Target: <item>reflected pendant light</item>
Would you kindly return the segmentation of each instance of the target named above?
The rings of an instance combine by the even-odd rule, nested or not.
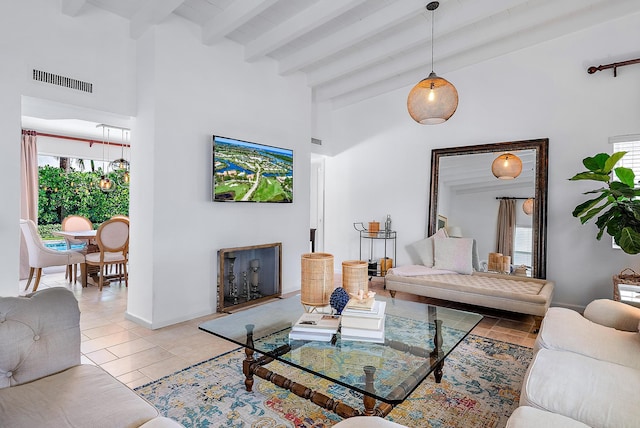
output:
[[[410,92],[407,99],[407,107],[410,115],[417,123],[431,125],[443,123],[451,117],[456,111],[458,104],[458,94],[456,88],[449,82],[445,79],[437,76],[433,70],[434,20],[434,12],[439,6],[439,1],[432,1],[425,7],[432,12],[431,61],[432,70],[428,77],[416,84]]]
[[[519,176],[522,170],[522,162],[518,156],[510,153],[506,153],[497,157],[492,163],[491,170],[494,176],[499,179],[506,180],[514,179]]]
[[[523,203],[523,204],[522,208],[524,213],[528,215],[532,215],[534,207],[534,199],[532,198],[527,198]]]

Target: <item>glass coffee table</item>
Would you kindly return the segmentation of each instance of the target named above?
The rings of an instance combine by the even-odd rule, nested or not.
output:
[[[200,329],[244,347],[246,356],[242,366],[246,391],[252,391],[255,376],[262,378],[345,418],[361,415],[385,416],[398,404],[403,402],[429,374],[433,373],[437,383],[442,380],[444,360],[483,318],[479,314],[419,303],[376,296],[376,300],[386,300],[385,341],[381,343],[342,340],[339,330],[331,342],[289,340],[288,332],[304,311],[298,295],[290,298],[282,299],[202,323]],[[363,394],[363,408],[357,409],[267,369],[268,364],[276,360]]]

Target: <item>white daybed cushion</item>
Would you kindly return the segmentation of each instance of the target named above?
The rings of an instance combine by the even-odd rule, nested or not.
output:
[[[419,263],[427,267],[433,267],[434,263],[434,240],[437,239],[447,238],[447,234],[445,229],[441,228],[433,235],[415,242],[407,246],[407,249],[415,265]]]
[[[640,335],[636,332],[621,331],[592,322],[573,310],[557,307],[551,307],[547,311],[535,343],[535,349],[548,349],[573,352],[601,360],[611,362],[640,370]]]
[[[450,270],[462,274],[469,275],[473,273],[472,256],[473,240],[466,238],[442,238],[433,241],[434,249],[434,269],[445,270]]]
[[[639,370],[595,359],[571,352],[542,349],[535,354],[524,378],[520,401],[520,406],[529,406],[554,413],[560,414],[593,427],[606,427],[625,428],[637,427],[640,419],[640,408],[637,397],[640,374]]]

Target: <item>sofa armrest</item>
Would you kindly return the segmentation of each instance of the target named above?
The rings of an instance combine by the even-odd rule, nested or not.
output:
[[[77,300],[70,290],[60,287],[53,287],[37,291],[29,297],[0,297],[0,379],[0,388],[23,384],[67,369],[80,364],[80,313]]]
[[[593,301],[586,306],[583,316],[593,322],[620,330],[637,332],[640,319],[640,309],[620,302],[607,299],[601,299]]]

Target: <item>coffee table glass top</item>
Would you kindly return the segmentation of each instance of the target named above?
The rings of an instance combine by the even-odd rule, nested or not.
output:
[[[339,331],[332,342],[289,340],[288,335],[292,326],[304,312],[298,295],[287,299],[281,299],[205,322],[200,325],[201,329],[242,346],[246,346],[248,330],[253,332],[253,344],[249,347],[260,354],[267,355],[285,363],[390,404],[398,404],[405,400],[420,383],[443,362],[447,355],[456,347],[481,320],[482,316],[474,313],[378,296],[376,300],[386,300],[385,343],[376,343],[342,340]],[[365,386],[364,366],[375,367],[373,388]],[[435,347],[437,324],[440,324],[439,349]]]

